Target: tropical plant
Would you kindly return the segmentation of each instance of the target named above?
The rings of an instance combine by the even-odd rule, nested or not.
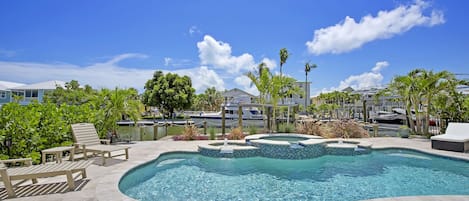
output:
[[[183,136],[184,140],[193,140],[197,139],[198,133],[198,128],[194,125],[187,125],[189,126],[185,126],[184,131],[184,132]]]
[[[238,127],[236,128],[234,128],[227,137],[228,139],[233,140],[240,140],[244,139],[245,135],[243,133],[242,128]]]
[[[138,92],[134,89],[118,89],[116,86],[115,90],[102,89],[99,94],[98,98],[105,100],[104,105],[101,109],[103,117],[103,131],[108,131],[115,135],[117,134],[117,122],[126,118],[126,117],[134,121],[134,125],[136,125],[136,121],[139,119],[142,108],[141,102],[138,99]]]
[[[305,65],[305,106],[304,110],[307,111],[306,108],[308,106],[307,102],[309,99],[309,97],[306,97],[308,93],[307,92],[308,88],[309,90],[308,83],[308,74],[311,70],[312,69],[317,68],[317,65],[316,64],[312,64],[309,62],[308,61]]]
[[[428,71],[424,69],[416,69],[411,71],[406,75],[402,76],[398,76],[394,78],[389,86],[382,94],[399,94],[399,100],[405,103],[408,122],[413,133],[429,135],[428,128],[430,115],[435,114],[442,114],[443,108],[445,104],[441,104],[442,97],[453,100],[458,99],[455,90],[457,84],[462,83],[461,81],[456,79],[453,74],[445,71],[435,73],[432,71]],[[412,116],[414,112],[416,116]],[[436,104],[430,104],[432,103],[438,103]]]
[[[249,135],[252,135],[257,133],[257,127],[255,126],[250,126],[249,129]]]
[[[294,132],[295,128],[294,129],[294,125],[285,123],[281,123],[283,124],[280,124],[280,132],[285,133],[290,133]]]
[[[168,117],[173,114],[175,110],[188,109],[191,105],[194,98],[195,89],[192,88],[192,84],[191,79],[187,76],[180,77],[176,74],[169,73],[165,75],[162,71],[156,71],[153,76],[153,78],[147,81],[145,85],[145,91],[143,94],[142,101],[145,105],[152,106],[156,106]]]
[[[283,84],[282,79],[283,75],[282,70],[283,65],[285,64],[289,56],[289,52],[288,51],[286,48],[282,48],[279,53],[280,59],[280,86],[282,90],[283,88],[282,89]],[[284,98],[286,95],[287,94],[283,94],[283,91],[279,91],[281,92],[280,96],[282,100],[282,105],[284,102]]]
[[[251,81],[251,85],[253,85],[258,89],[259,93],[259,103],[263,105],[262,109],[264,114],[265,114],[266,109],[264,105],[267,101],[269,90],[269,86],[270,88],[272,74],[270,72],[265,63],[262,63],[258,65],[257,70],[253,71],[254,72],[249,72],[245,74],[250,80]]]
[[[209,139],[211,140],[215,140],[216,138],[215,128],[214,127],[210,127],[209,130]]]
[[[222,104],[224,100],[222,95],[221,92],[216,90],[215,87],[210,87],[212,88],[207,88],[203,94],[201,94],[195,95],[192,106],[193,111],[194,110],[209,111],[218,111],[221,107]]]

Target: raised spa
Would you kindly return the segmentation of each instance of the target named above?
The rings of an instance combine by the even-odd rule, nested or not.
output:
[[[259,134],[245,137],[245,143],[236,142],[214,143],[207,145],[199,145],[199,153],[205,156],[231,158],[254,157],[258,156],[271,158],[284,159],[307,159],[319,157],[325,155],[354,155],[369,154],[371,151],[371,144],[363,142],[359,142],[351,140],[334,140],[324,139],[318,136],[297,134]]]

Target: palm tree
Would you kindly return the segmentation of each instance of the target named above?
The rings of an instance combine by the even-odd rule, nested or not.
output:
[[[135,122],[138,120],[140,114],[141,108],[141,104],[137,97],[138,97],[138,92],[134,89],[117,89],[111,91],[107,90],[102,90],[102,95],[105,101],[104,102],[103,110],[104,114],[104,127],[105,131],[109,131],[116,135],[117,129],[117,121],[122,120],[124,116],[128,116],[132,120]]]
[[[282,69],[283,65],[285,64],[289,56],[288,50],[286,48],[282,48],[280,51],[279,56],[280,54],[280,82],[281,86],[283,84],[282,77],[283,76]],[[282,104],[284,103],[284,99],[283,99],[285,94],[283,94],[283,91],[279,91],[281,92]]]
[[[312,69],[317,68],[317,65],[316,64],[312,64],[309,62],[308,61],[305,65],[305,112],[307,107],[307,102],[309,98],[310,97],[306,97],[308,93],[307,94],[308,86],[308,74],[311,70]]]
[[[432,71],[422,71],[421,74],[423,84],[424,100],[426,106],[426,110],[424,111],[425,117],[424,128],[423,126],[424,131],[423,131],[425,135],[429,135],[429,127],[428,127],[430,119],[430,114],[433,113],[433,109],[430,104],[434,101],[436,96],[441,93],[447,93],[452,91],[455,87],[458,82],[452,73],[447,71],[443,71],[435,73]]]
[[[267,100],[267,96],[269,92],[269,88],[271,83],[272,78],[271,80],[272,75],[267,67],[265,63],[262,63],[258,65],[257,71],[251,72],[249,72],[245,74],[251,81],[251,85],[255,85],[259,92],[259,103],[263,105],[265,104]],[[264,113],[264,115],[266,110],[265,106],[262,107]]]

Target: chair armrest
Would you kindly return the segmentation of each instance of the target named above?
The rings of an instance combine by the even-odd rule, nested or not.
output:
[[[103,143],[104,141],[104,144],[109,145],[110,144],[110,140],[108,139],[100,139],[100,142]]]
[[[25,166],[31,166],[32,164],[32,159],[30,158],[20,158],[18,159],[14,159],[0,160],[0,163],[5,165],[7,164],[14,165],[18,163],[22,163],[24,167]]]

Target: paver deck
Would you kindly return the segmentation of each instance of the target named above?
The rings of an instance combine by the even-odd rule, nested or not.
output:
[[[24,189],[29,189],[33,188],[33,190],[18,192],[18,198],[8,200],[22,201],[23,200],[48,201],[54,201],[65,200],[69,201],[100,200],[106,201],[111,200],[134,200],[121,193],[118,189],[118,183],[120,179],[125,172],[138,165],[156,158],[162,153],[174,151],[197,151],[199,145],[205,145],[216,142],[224,142],[220,140],[218,141],[148,141],[138,142],[129,145],[131,148],[129,152],[130,156],[128,161],[118,160],[121,158],[113,159],[108,159],[106,166],[100,166],[100,157],[89,159],[96,161],[87,169],[88,179],[77,184],[78,190],[71,192],[63,190],[62,186],[66,186],[66,178],[62,177],[58,177],[43,179],[39,179],[39,183]],[[392,138],[382,137],[384,138],[377,138],[355,139],[358,141],[367,141],[372,143],[374,148],[389,148],[393,147],[400,148],[406,148],[418,150],[425,152],[469,160],[469,153],[464,153],[436,150],[431,149],[431,142],[427,139],[414,139]],[[374,199],[374,201],[380,200],[387,201],[430,200],[465,200],[469,201],[469,196],[422,196],[420,197],[400,197],[394,198]],[[0,192],[0,198],[5,200],[6,192],[3,188]],[[57,191],[47,191],[47,187],[54,187]],[[0,187],[3,187],[3,182]]]

